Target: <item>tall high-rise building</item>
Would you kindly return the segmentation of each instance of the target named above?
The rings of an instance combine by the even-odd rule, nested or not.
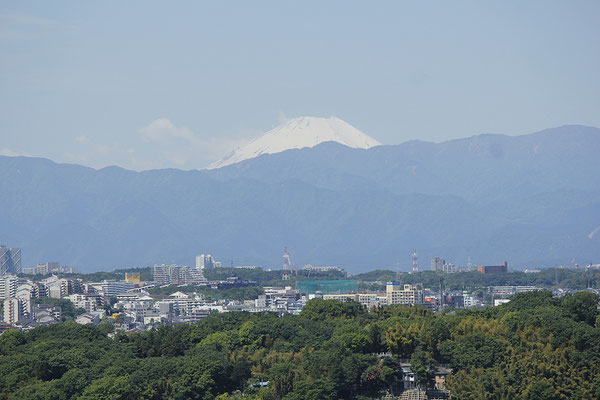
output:
[[[439,257],[436,257],[431,259],[431,270],[434,271],[441,271],[446,273],[450,273],[457,272],[457,268],[453,265],[455,264],[448,263],[443,259]]]
[[[211,255],[210,254],[204,255],[206,254],[201,254],[196,257],[196,268],[200,270],[208,269],[212,269],[215,267],[213,259]]]
[[[0,300],[5,300],[16,296],[16,292],[18,284],[18,278],[13,275],[6,275],[4,276],[0,276]]]
[[[0,245],[0,275],[13,274],[17,274],[21,273],[21,248],[8,248],[4,245]]]
[[[444,269],[445,260],[439,257],[436,257],[431,259],[431,270],[434,271],[440,271]]]
[[[165,284],[189,284],[198,283],[206,280],[202,274],[203,269],[195,268],[187,266],[169,265],[161,264],[163,265],[155,265],[153,271],[153,278],[155,282],[159,282]]]

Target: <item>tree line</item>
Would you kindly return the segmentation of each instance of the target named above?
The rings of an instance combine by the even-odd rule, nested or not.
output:
[[[161,327],[140,333],[113,332],[112,324],[105,322],[97,326],[81,325],[71,322],[36,328],[26,333],[13,330],[0,334],[0,399],[109,399],[113,400],[168,399],[283,399],[287,400],[374,399],[389,391],[397,395],[401,389],[401,359],[409,359],[423,385],[430,378],[435,364],[447,364],[454,370],[446,383],[454,399],[600,399],[600,338],[598,296],[586,291],[554,299],[549,291],[516,294],[508,304],[484,310],[436,314],[423,307],[386,306],[367,311],[359,303],[317,299],[309,300],[299,315],[235,312],[214,314],[195,324]]]

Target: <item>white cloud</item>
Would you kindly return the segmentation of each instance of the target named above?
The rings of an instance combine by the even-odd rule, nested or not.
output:
[[[160,118],[153,121],[145,127],[140,129],[142,139],[147,142],[155,142],[172,138],[179,138],[187,140],[191,142],[197,141],[198,138],[186,127],[176,127],[168,118]]]
[[[235,148],[247,142],[251,136],[255,136],[256,132],[246,131],[235,134],[203,136],[195,133],[187,127],[176,125],[167,118],[160,118],[152,121],[146,126],[139,130],[141,139],[145,143],[152,148],[146,148],[150,151],[159,150],[155,161],[162,167],[171,167],[195,169],[203,168],[222,157]]]
[[[26,152],[12,150],[7,148],[0,148],[0,155],[7,156],[12,156],[10,157],[19,156],[24,156],[31,157],[32,155]]]
[[[199,135],[186,126],[179,126],[166,118],[157,118],[138,130],[137,134],[124,137],[122,143],[103,143],[85,135],[74,137],[75,147],[68,152],[62,154],[63,161],[71,163],[78,163],[96,168],[100,168],[110,165],[117,165],[127,169],[142,170],[165,168],[192,169],[202,169],[221,158],[234,149],[244,144],[260,133],[248,130],[234,133],[227,133],[219,135]],[[123,145],[126,140],[127,144]]]

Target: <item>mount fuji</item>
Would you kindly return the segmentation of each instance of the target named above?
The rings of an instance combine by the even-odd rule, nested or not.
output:
[[[300,117],[291,119],[269,131],[262,136],[251,141],[245,145],[234,150],[222,159],[210,165],[207,169],[215,169],[233,164],[265,154],[272,154],[292,149],[298,149],[315,146],[324,142],[336,142],[351,148],[360,148],[365,149],[380,145],[380,143],[344,121],[335,117],[324,118],[314,117]]]

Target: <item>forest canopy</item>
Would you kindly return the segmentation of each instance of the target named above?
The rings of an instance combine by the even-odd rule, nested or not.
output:
[[[401,378],[400,359],[409,359],[415,371],[425,378],[434,364],[447,364],[453,371],[446,383],[454,399],[583,399],[600,398],[600,331],[596,295],[585,291],[555,299],[549,291],[514,295],[510,304],[483,310],[438,315],[422,307],[387,306],[367,311],[357,303],[318,299],[310,300],[299,315],[255,314],[240,312],[214,314],[195,324],[161,327],[142,333],[113,332],[113,327],[108,323],[92,326],[68,322],[37,328],[25,333],[13,330],[0,334],[0,399],[218,399],[237,398],[260,399],[361,399],[379,398],[387,391],[398,394]]]

